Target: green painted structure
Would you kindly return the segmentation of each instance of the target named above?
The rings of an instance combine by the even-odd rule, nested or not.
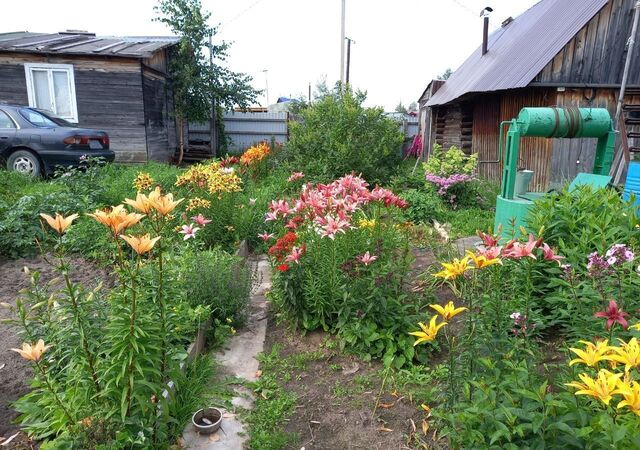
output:
[[[496,203],[495,231],[500,225],[504,229],[510,229],[512,223],[517,227],[524,226],[528,211],[534,200],[545,194],[538,192],[526,192],[527,177],[531,177],[532,171],[518,170],[519,149],[521,137],[574,138],[598,138],[593,169],[594,176],[589,177],[579,173],[580,183],[599,185],[606,184],[614,153],[615,139],[616,135],[611,117],[607,109],[601,108],[589,108],[525,107],[520,112],[517,118],[501,123],[499,129],[500,137],[498,155],[503,158],[503,171],[501,191]],[[504,128],[508,123],[509,127],[503,144]]]

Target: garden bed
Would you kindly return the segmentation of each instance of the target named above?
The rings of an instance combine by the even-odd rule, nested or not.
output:
[[[22,341],[18,334],[18,328],[10,324],[2,323],[0,327],[0,379],[0,437],[7,439],[19,430],[19,425],[12,423],[17,416],[17,412],[12,408],[11,403],[29,391],[28,382],[32,375],[31,365],[17,354],[9,349],[21,347]],[[37,271],[41,273],[41,283],[50,282],[56,276],[52,267],[41,257],[28,259],[19,259],[0,263],[0,301],[14,306],[20,291],[30,286],[29,275],[24,273],[25,266],[32,272]],[[96,285],[98,280],[111,280],[107,271],[98,267],[94,264],[81,258],[73,258],[72,264],[75,269],[71,274],[72,280],[91,288]],[[0,320],[15,319],[15,315],[10,308],[0,308]],[[24,439],[15,438],[11,443],[15,448],[22,448],[28,441],[25,435]]]

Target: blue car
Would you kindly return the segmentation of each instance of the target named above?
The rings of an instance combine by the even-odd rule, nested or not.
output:
[[[115,159],[115,153],[109,149],[109,135],[105,132],[92,129],[78,128],[74,125],[48,111],[29,107],[0,104],[0,158],[5,161],[8,170],[20,172],[34,176],[47,175],[52,173],[57,166],[78,166],[87,157],[100,157],[110,162]]]

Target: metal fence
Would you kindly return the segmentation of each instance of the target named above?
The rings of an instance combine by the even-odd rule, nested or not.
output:
[[[288,134],[288,112],[272,113],[234,112],[223,114],[223,118],[225,134],[229,141],[229,151],[232,153],[240,153],[259,142],[275,140],[275,142],[283,144],[287,142]],[[189,123],[189,141],[196,142],[208,143],[210,139],[210,127],[208,122],[204,123]]]
[[[275,140],[275,142],[283,144],[288,141],[288,129],[289,113],[285,112],[274,113],[250,112],[223,113],[225,134],[229,141],[229,152],[234,153],[240,153],[259,142]],[[210,140],[210,127],[209,122],[203,123],[189,123],[189,141],[193,144],[208,144]],[[400,129],[405,134],[405,139],[409,140],[418,133],[419,124],[417,117],[406,116],[403,120],[398,120]]]

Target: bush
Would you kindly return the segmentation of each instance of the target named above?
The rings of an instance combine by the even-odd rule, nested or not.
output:
[[[448,151],[445,151],[436,143],[428,160],[424,165],[427,186],[434,190],[441,198],[453,208],[472,206],[479,202],[477,192],[471,183],[474,179],[474,175],[477,168],[477,154],[467,155],[460,149],[452,145]]]
[[[636,214],[636,208],[631,201],[623,201],[618,192],[611,189],[593,189],[589,186],[580,186],[571,192],[566,188],[559,192],[549,194],[534,202],[528,217],[528,228],[536,231],[544,228],[543,236],[550,245],[558,247],[560,253],[567,257],[567,262],[574,264],[584,261],[585,256],[594,251],[604,252],[614,243],[637,244],[640,231],[636,226],[640,223]]]
[[[382,183],[389,180],[399,162],[399,150],[404,138],[396,122],[384,116],[382,108],[366,108],[362,105],[366,96],[360,93],[354,94],[348,88],[324,97],[309,107],[300,112],[300,122],[292,122],[290,126],[290,139],[287,145],[287,158],[290,167],[297,171],[302,171],[313,179],[326,182],[348,173],[354,172],[361,175],[371,183]]]
[[[407,201],[408,205],[407,209],[403,213],[407,219],[415,223],[431,223],[433,220],[442,221],[445,208],[442,201],[438,196],[431,192],[422,190],[411,189],[400,194],[400,197]]]
[[[211,312],[211,317],[222,322],[231,321],[233,326],[242,326],[246,321],[251,290],[253,282],[253,274],[243,258],[228,253],[220,249],[211,249],[202,251],[185,253],[180,259],[180,272],[185,296],[191,306],[206,306]]]

